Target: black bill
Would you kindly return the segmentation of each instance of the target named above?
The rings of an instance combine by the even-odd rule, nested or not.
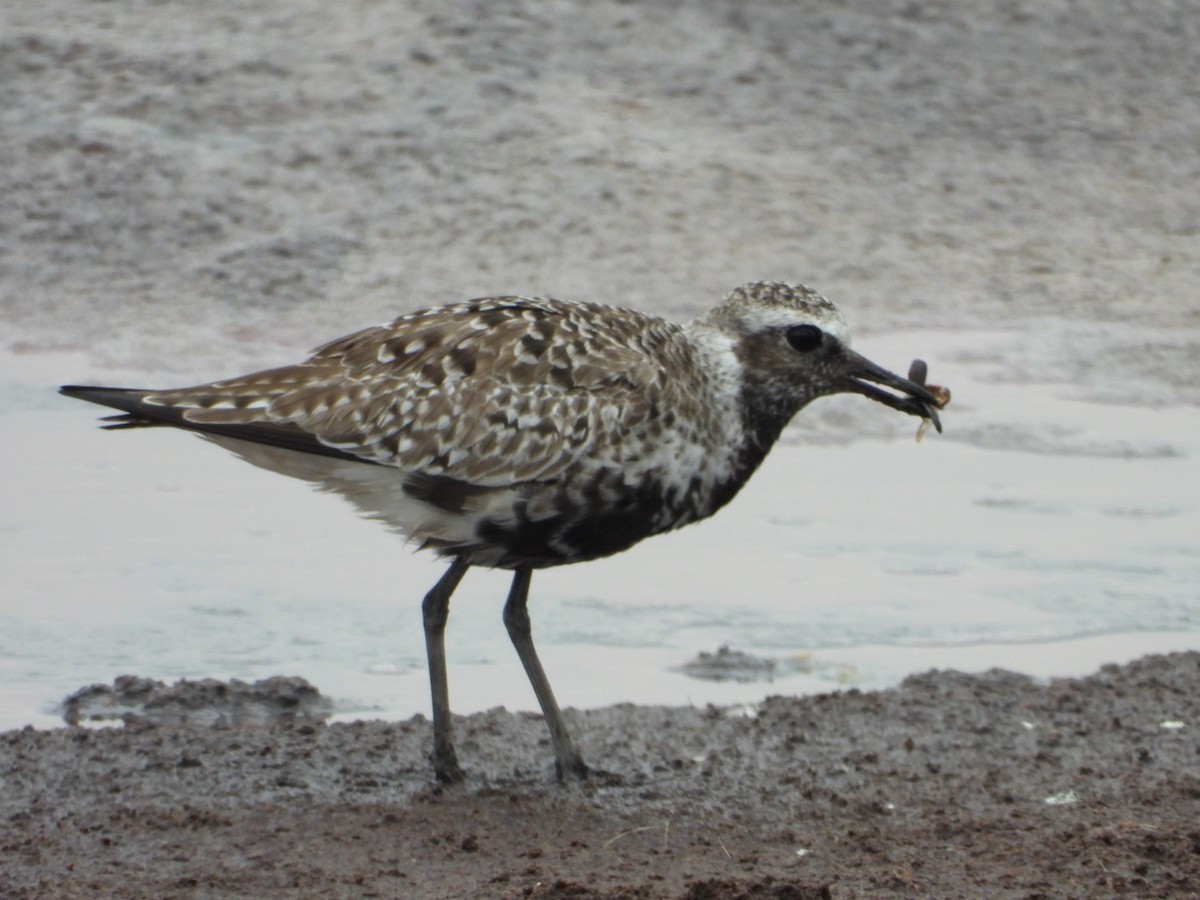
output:
[[[938,414],[941,405],[937,397],[921,384],[898,375],[879,366],[857,353],[846,351],[850,366],[845,378],[847,391],[859,393],[897,410],[931,421],[937,431],[942,433],[942,426]]]

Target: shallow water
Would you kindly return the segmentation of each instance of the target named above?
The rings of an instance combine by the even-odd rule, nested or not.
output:
[[[1191,406],[1151,406],[1152,386],[1123,383],[1123,397],[1081,395],[1068,384],[1022,381],[1007,363],[1029,344],[1016,332],[908,332],[863,340],[855,346],[881,363],[902,370],[916,349],[931,362],[931,379],[954,388],[944,434],[913,441],[916,422],[854,397],[820,401],[805,412],[740,496],[712,520],[651,540],[616,558],[536,574],[531,599],[535,636],[562,705],[588,707],[612,703],[753,703],[767,694],[881,686],[932,666],[974,670],[1000,665],[1035,675],[1077,674],[1153,651],[1200,647],[1200,420]],[[405,717],[428,707],[419,603],[443,565],[354,514],[343,501],[246,465],[220,449],[180,432],[105,433],[94,426],[100,410],[53,394],[57,382],[159,383],[160,372],[92,371],[81,357],[35,354],[0,359],[0,423],[7,476],[0,490],[0,728],[58,725],[57,702],[78,687],[129,672],[160,679],[302,675],[336,701],[338,718]],[[473,570],[455,595],[448,634],[452,704],[456,711],[537,706],[499,620],[508,574]],[[724,645],[775,662],[773,680],[736,683],[689,678],[678,667]]]

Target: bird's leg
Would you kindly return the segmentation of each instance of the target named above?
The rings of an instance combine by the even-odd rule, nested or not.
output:
[[[587,776],[588,769],[571,739],[547,678],[535,650],[531,634],[530,618],[527,609],[527,601],[531,578],[531,569],[521,568],[515,571],[511,588],[503,613],[504,623],[537,697],[548,726],[556,755],[556,770],[560,781],[569,778],[581,779]]]
[[[468,568],[468,564],[463,557],[456,557],[449,568],[425,597],[422,606],[432,698],[434,740],[432,758],[436,776],[439,781],[448,783],[461,782],[465,776],[458,763],[453,745],[444,642],[444,632],[448,615],[450,598]]]

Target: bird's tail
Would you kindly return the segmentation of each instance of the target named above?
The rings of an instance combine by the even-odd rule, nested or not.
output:
[[[119,414],[102,418],[104,428],[114,429],[163,425],[184,425],[181,410],[147,404],[144,399],[147,395],[154,394],[153,390],[95,386],[67,385],[59,388],[61,394],[123,411]]]

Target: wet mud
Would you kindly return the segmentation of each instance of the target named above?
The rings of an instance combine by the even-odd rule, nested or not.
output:
[[[1187,897],[1200,890],[1200,653],[1181,653],[1109,667],[1089,677],[1040,683],[1013,673],[928,672],[886,691],[769,698],[753,713],[712,708],[616,707],[568,713],[589,762],[604,773],[583,785],[558,785],[541,717],[499,709],[457,720],[461,758],[470,778],[462,787],[442,788],[431,782],[429,724],[422,716],[403,722],[164,725],[12,731],[0,736],[3,812],[0,822],[0,893],[9,898],[206,896],[676,898],[919,896],[928,897]]]

